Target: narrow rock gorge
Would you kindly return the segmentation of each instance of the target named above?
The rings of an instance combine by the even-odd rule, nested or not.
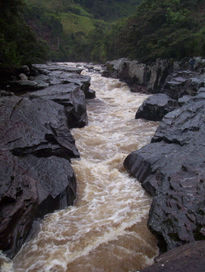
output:
[[[6,90],[1,91],[0,104],[0,136],[1,140],[0,147],[0,169],[1,173],[0,190],[0,205],[1,209],[0,220],[0,249],[4,251],[9,257],[13,257],[18,251],[27,238],[37,219],[41,218],[46,214],[55,210],[63,208],[73,203],[76,196],[76,182],[75,175],[70,163],[70,158],[78,158],[80,155],[75,145],[75,141],[70,131],[71,127],[81,127],[87,125],[87,117],[85,97],[85,92],[89,90],[90,78],[79,74],[83,70],[71,68],[61,65],[54,64],[52,65],[34,65],[31,69],[24,67],[25,72],[18,75],[19,76],[6,84]]]
[[[204,161],[203,156],[205,79],[202,58],[198,62],[198,67],[191,71],[186,63],[171,63],[165,60],[158,60],[155,64],[147,65],[125,59],[121,59],[106,64],[105,71],[101,66],[78,63],[63,63],[44,65],[34,65],[28,74],[20,74],[18,78],[12,80],[1,93],[2,138],[1,149],[1,164],[3,183],[1,199],[2,210],[1,239],[1,247],[7,256],[14,257],[13,262],[1,254],[0,260],[5,271],[70,271],[113,271],[160,271],[189,271],[190,266],[198,272],[203,271],[205,241],[197,242],[204,239]],[[155,264],[150,267],[158,253],[158,244],[160,253],[167,252],[155,259]],[[119,77],[130,85],[131,91],[127,84],[115,78]],[[142,186],[137,182],[135,177],[141,182]]]
[[[134,179],[129,176],[123,166],[123,161],[129,152],[150,142],[151,137],[156,129],[158,123],[134,119],[135,113],[147,96],[143,94],[131,93],[127,85],[116,79],[103,78],[98,71],[102,68],[82,65],[77,68],[72,63],[46,66],[38,65],[33,67],[41,73],[28,79],[33,81],[36,88],[36,83],[42,85],[48,84],[45,89],[38,88],[27,92],[18,90],[20,96],[3,97],[2,99],[18,100],[12,108],[15,115],[17,108],[21,113],[21,103],[29,103],[32,113],[27,116],[33,116],[32,126],[23,139],[19,133],[15,132],[15,140],[5,137],[9,154],[22,163],[32,163],[30,170],[35,169],[34,176],[38,174],[41,182],[34,180],[37,184],[37,190],[46,183],[40,175],[50,183],[46,185],[46,191],[50,191],[51,196],[38,207],[35,216],[42,215],[54,209],[63,208],[66,204],[71,204],[75,196],[75,177],[70,175],[68,179],[68,171],[72,171],[69,162],[71,158],[77,181],[77,199],[74,206],[47,215],[40,225],[38,231],[29,236],[30,240],[23,247],[14,259],[14,271],[126,271],[143,268],[152,263],[158,252],[155,239],[146,227],[149,208],[151,199]],[[66,191],[66,179],[74,195],[66,202],[62,196],[59,200],[60,205],[53,206],[51,201],[57,194],[53,189]],[[94,97],[92,89],[96,91],[97,99],[87,99],[88,125],[83,127],[87,122],[83,95]],[[77,74],[75,80],[68,73],[73,69],[84,70],[82,75]],[[41,102],[45,104],[46,117],[37,119],[38,112],[42,113]],[[78,80],[79,76],[88,82],[91,75],[91,90],[86,82],[86,89],[84,82]],[[14,86],[23,84],[19,81],[11,84],[11,92],[15,90]],[[51,172],[49,172],[44,162],[51,163]],[[40,135],[35,137],[35,124]],[[68,128],[72,128],[76,126],[81,127],[73,129],[71,135]],[[41,199],[46,199],[44,190]],[[36,203],[38,200],[39,190],[36,194]],[[52,113],[46,109],[54,108]],[[75,138],[77,148],[75,147],[73,137]],[[80,156],[80,159],[72,159]],[[28,211],[29,216],[33,213]],[[30,122],[30,118],[25,120]]]

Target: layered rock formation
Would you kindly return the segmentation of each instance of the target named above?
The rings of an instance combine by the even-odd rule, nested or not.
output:
[[[130,85],[131,91],[136,92],[142,91],[145,92],[153,92],[151,93],[159,92],[167,77],[173,70],[173,62],[166,60],[158,60],[152,64],[148,64],[140,63],[137,61],[132,61],[123,58],[123,59],[116,60],[106,63],[105,70],[103,74],[105,76],[110,76],[119,78],[126,82]]]
[[[154,93],[152,97],[147,99],[137,112],[136,118],[142,118],[155,121],[161,120],[165,114],[177,108],[181,103],[177,101],[184,96],[192,96],[196,95],[199,88],[205,86],[204,60],[200,58],[195,58],[195,64],[194,69],[190,70],[190,65],[188,60],[179,62],[173,62],[169,60],[161,60],[159,59],[155,62],[151,64],[144,64],[137,61],[131,61],[127,59],[121,59],[112,61],[106,63],[104,73],[105,76],[110,76],[119,78],[129,84],[131,91],[137,92]]]
[[[70,132],[70,128],[75,127],[81,127],[87,124],[87,117],[85,99],[85,92],[89,92],[90,78],[80,75],[81,69],[69,67],[64,65],[51,64],[49,65],[36,65],[31,69],[27,68],[27,72],[20,75],[21,79],[14,79],[6,85],[6,90],[1,91],[0,104],[0,170],[1,174],[0,181],[0,248],[10,257],[14,256],[26,239],[32,227],[34,220],[43,216],[47,213],[67,206],[73,204],[76,194],[76,185],[75,176],[69,161],[73,158],[79,157],[79,153],[75,145],[75,142]],[[36,91],[38,88],[43,90]]]
[[[152,143],[135,152],[131,153],[126,159],[124,164],[127,170],[139,180],[144,188],[153,196],[153,201],[150,213],[148,224],[152,232],[156,234],[160,242],[160,246],[162,251],[171,249],[178,246],[197,240],[205,239],[205,183],[204,158],[205,150],[204,146],[205,128],[204,115],[205,117],[205,93],[203,87],[197,96],[187,99],[187,102],[180,108],[165,115],[156,132],[152,139]]]
[[[205,152],[203,140],[205,136],[205,124],[204,120],[205,112],[205,84],[204,61],[198,58],[195,67],[190,67],[188,62],[173,63],[166,61],[157,61],[152,65],[140,63],[123,59],[107,63],[107,68],[103,74],[121,78],[130,84],[131,90],[152,93],[157,93],[147,99],[138,110],[135,117],[157,121],[162,120],[150,144],[137,151],[132,152],[125,160],[124,165],[128,172],[139,180],[147,192],[154,197],[150,211],[148,225],[151,231],[157,236],[161,252],[168,251],[155,265],[142,271],[195,271],[199,272],[204,270],[204,242],[198,243],[192,243],[198,240],[205,240],[205,173],[204,156]],[[188,243],[185,247],[175,248]]]
[[[161,93],[154,95],[145,100],[138,110],[135,116],[136,119],[143,119],[156,121],[160,121],[168,112],[172,111],[178,107],[178,102],[165,94]]]

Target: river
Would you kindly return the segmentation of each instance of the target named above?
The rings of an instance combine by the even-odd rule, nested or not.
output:
[[[83,73],[91,76],[91,88],[95,90],[97,98],[88,101],[87,106],[89,125],[80,129],[73,129],[72,132],[81,155],[81,159],[71,161],[77,178],[78,196],[75,205],[53,213],[46,216],[41,225],[39,233],[23,247],[14,260],[14,272],[125,272],[138,270],[152,263],[158,252],[156,240],[148,230],[146,225],[151,199],[134,178],[130,177],[123,167],[123,161],[130,152],[140,148],[149,142],[157,127],[157,123],[140,120],[135,120],[134,117],[137,109],[147,96],[139,93],[131,93],[127,85],[116,79],[105,78],[96,72],[84,71]]]

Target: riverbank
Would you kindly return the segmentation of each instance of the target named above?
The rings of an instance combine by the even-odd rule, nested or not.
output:
[[[74,206],[46,216],[34,238],[19,253],[14,259],[14,271],[24,271],[28,269],[48,270],[55,267],[61,271],[87,271],[99,269],[106,271],[124,271],[140,269],[152,263],[157,253],[156,241],[146,227],[148,210],[150,206],[150,199],[141,187],[128,175],[123,167],[123,161],[129,152],[148,143],[156,128],[156,122],[138,121],[134,119],[134,112],[147,96],[135,93],[131,93],[127,85],[116,79],[103,78],[99,73],[100,67],[93,66],[84,64],[84,68],[78,64],[77,69],[82,71],[82,67],[85,71],[75,78],[91,79],[91,89],[97,90],[97,99],[85,101],[88,112],[89,125],[85,127],[72,129],[72,134],[76,141],[76,146],[81,156],[81,160],[71,160],[77,180],[77,199]],[[67,82],[71,77],[67,70],[76,70],[76,64],[64,64],[60,67],[53,64],[49,66],[42,65],[34,67],[43,71],[43,75],[27,79],[42,85],[51,81],[55,83],[59,81],[66,84],[58,84],[30,92],[18,91],[18,97],[34,102],[38,99],[51,100],[61,107],[72,109],[71,98],[76,102],[76,90],[68,95],[69,86],[74,86]],[[31,149],[19,149],[27,159],[26,151],[34,152],[34,157],[44,153],[40,149],[38,154],[34,145]],[[73,108],[79,110],[80,116],[84,116],[79,105]],[[14,90],[14,83],[20,85],[16,81],[10,85]],[[53,165],[52,175],[56,169]],[[56,157],[56,152],[51,157]],[[57,173],[52,179],[56,179]],[[60,134],[58,140],[62,139]]]
[[[153,196],[153,200],[149,215],[148,226],[158,239],[161,252],[168,251],[182,245],[196,241],[205,239],[204,233],[205,222],[204,199],[205,186],[204,177],[204,146],[203,142],[204,136],[204,110],[205,102],[204,97],[205,83],[204,60],[196,57],[194,69],[190,70],[189,61],[172,63],[166,60],[159,60],[151,65],[142,64],[135,61],[130,61],[123,59],[108,63],[106,73],[119,77],[135,87],[134,91],[142,89],[145,92],[157,94],[150,97],[145,101],[136,114],[136,118],[142,118],[150,120],[162,120],[150,144],[138,150],[131,153],[126,159],[124,164],[129,173],[138,179],[147,192]],[[182,271],[184,259],[181,254],[181,260],[174,266],[175,259],[172,259],[172,263],[165,270],[161,270],[161,264],[144,271],[172,271],[173,267],[175,271]],[[195,261],[189,263],[189,267],[187,271],[203,271],[204,267],[203,260],[204,256],[199,249],[197,257],[198,263],[197,270],[195,268]],[[189,251],[193,249],[197,250],[197,245],[204,248],[205,242],[201,242],[201,244],[190,244]]]
[[[80,155],[75,145],[75,141],[70,132],[70,128],[86,126],[87,122],[86,102],[85,97],[89,92],[90,78],[85,76],[80,75],[82,70],[78,68],[70,68],[64,65],[54,64],[48,65],[34,65],[31,67],[25,66],[15,75],[13,74],[4,86],[6,88],[0,91],[0,112],[1,120],[0,124],[1,149],[0,164],[1,174],[0,201],[1,213],[0,236],[0,249],[4,251],[9,257],[13,257],[18,251],[27,238],[31,230],[36,228],[35,222],[46,214],[57,209],[61,209],[73,203],[76,196],[76,181],[74,173],[69,160],[74,157],[78,158]]]
[[[7,84],[1,93],[3,122],[5,128],[9,127],[7,134],[2,127],[2,169],[6,173],[8,158],[14,172],[3,175],[4,182],[9,181],[5,196],[1,199],[6,205],[4,222],[8,222],[6,212],[12,212],[12,208],[16,206],[12,221],[14,229],[4,228],[17,234],[17,239],[9,240],[18,243],[6,254],[15,254],[28,234],[33,219],[40,218],[45,214],[73,203],[76,193],[75,174],[71,175],[68,185],[66,179],[73,171],[69,164],[72,157],[79,157],[79,151],[90,160],[87,167],[85,158],[72,163],[78,179],[82,179],[82,187],[78,187],[78,195],[77,208],[82,202],[85,218],[76,216],[76,207],[73,216],[79,218],[74,225],[89,219],[88,213],[84,211],[87,202],[83,196],[83,192],[88,185],[92,189],[90,193],[86,192],[88,199],[92,194],[96,203],[99,195],[99,208],[104,202],[103,215],[109,214],[111,204],[116,203],[118,218],[122,218],[121,226],[131,218],[137,220],[139,211],[133,210],[133,217],[129,213],[130,203],[134,200],[132,207],[139,196],[135,196],[140,187],[133,188],[129,191],[124,183],[129,178],[123,170],[122,162],[130,151],[139,150],[130,154],[125,161],[126,169],[140,181],[147,192],[153,196],[153,200],[148,226],[158,239],[161,252],[171,249],[190,242],[189,246],[178,250],[177,257],[182,259],[176,262],[176,254],[169,250],[167,255],[158,259],[158,264],[144,271],[159,271],[166,264],[167,271],[185,269],[183,262],[189,259],[189,267],[194,266],[197,258],[198,269],[204,266],[202,250],[205,242],[193,244],[193,240],[203,240],[204,230],[204,211],[203,148],[204,84],[203,59],[195,71],[183,70],[175,64],[167,75],[162,77],[164,81],[158,79],[163,74],[162,65],[163,61],[155,64],[148,80],[147,74],[149,70],[144,64],[141,74],[147,81],[140,83],[136,76],[140,71],[131,70],[135,73],[134,84],[138,91],[158,93],[144,101],[146,95],[135,92],[131,93],[124,83],[111,79],[102,78],[96,74],[94,65],[86,65],[86,69],[93,72],[97,80],[92,86],[101,95],[100,99],[85,101],[85,97],[94,98],[94,91],[89,89],[90,80],[89,73],[81,74],[83,67],[64,64],[35,65],[32,72],[28,66]],[[93,247],[94,252],[87,250],[92,239],[83,238],[87,245],[72,262],[66,261],[64,266],[74,270],[85,269],[85,262],[90,265],[86,268],[88,272],[91,266],[109,270],[112,262],[112,271],[141,268],[151,263],[155,250],[145,250],[145,244],[149,246],[153,238],[147,230],[145,236],[146,215],[137,226],[126,229],[129,233],[124,241],[123,236],[115,230],[109,241],[105,242],[103,237],[99,237],[98,224],[96,234],[92,234],[95,228],[89,223],[99,216],[97,210],[88,224],[94,241],[101,241],[99,245]],[[37,261],[25,255],[31,250],[27,248],[16,259],[16,268],[21,269],[19,264],[32,265]],[[42,247],[42,234],[39,234],[38,250],[34,255],[41,253],[41,258],[45,257],[44,265],[48,266],[47,259],[57,261],[51,253],[43,255],[49,247]],[[118,207],[119,202],[114,201],[116,192],[116,185],[110,185],[110,181],[118,182],[118,176],[122,178],[123,184],[119,183],[118,195],[124,206],[126,202],[123,196],[129,195],[128,207]],[[108,256],[110,248],[124,256],[126,250],[131,251],[132,261],[127,255],[128,263],[122,266],[126,260],[119,255],[116,262]],[[94,194],[94,188],[101,188],[106,184],[104,180],[109,180],[105,190],[111,186],[114,195],[106,201],[105,192]],[[151,120],[163,120],[149,145],[150,137],[154,131],[154,123],[149,127],[149,123],[140,118]],[[81,127],[87,124],[86,103],[90,110],[91,126],[74,131],[70,134],[70,128]],[[58,224],[55,219],[63,226],[63,213],[59,211],[60,217],[50,216],[54,229]],[[100,159],[103,163],[104,178],[99,180],[102,184],[98,183],[98,171]],[[59,185],[68,189],[65,194],[59,194],[55,200],[55,191]],[[129,70],[122,73],[127,75],[131,66],[140,65],[136,62],[131,63],[119,66]],[[141,237],[146,236],[146,242],[139,240],[138,230],[144,229]],[[52,240],[46,236],[51,242],[50,250],[56,255]],[[150,86],[158,86],[159,89],[148,89],[145,82]],[[44,230],[50,232],[47,218]],[[69,233],[68,238],[62,237],[60,242],[72,239]],[[72,134],[77,141],[85,141],[76,146]],[[120,155],[109,160],[119,149]],[[133,238],[133,230],[136,230],[137,241]],[[108,262],[100,262],[102,254]],[[196,252],[194,259],[187,252]],[[37,206],[39,196],[42,196],[42,202]],[[66,225],[73,221],[73,219],[66,219]],[[81,252],[87,252],[88,256],[82,257]],[[118,212],[128,210],[120,217]],[[105,225],[100,217],[101,226],[106,229]],[[109,212],[104,213],[109,202]],[[123,110],[117,107],[123,103]],[[95,121],[95,114],[97,114],[99,121]],[[123,248],[119,238],[123,238]],[[103,124],[108,125],[104,132]],[[138,107],[135,121],[133,118]],[[39,225],[34,223],[33,230]],[[100,72],[101,68],[97,66],[96,70]],[[22,180],[25,187],[20,187]],[[88,183],[89,172],[91,184]],[[112,111],[107,113],[106,107]],[[62,176],[66,177],[62,184]],[[134,131],[137,139],[132,136]],[[18,213],[19,221],[15,219]],[[80,260],[81,266],[76,265]],[[97,181],[96,186],[91,183]],[[124,117],[126,121],[122,126]],[[108,247],[103,245],[108,242]],[[64,259],[68,260],[67,254]]]

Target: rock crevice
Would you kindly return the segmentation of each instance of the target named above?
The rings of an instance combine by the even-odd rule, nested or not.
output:
[[[205,130],[205,98],[203,95],[203,88],[200,88],[196,95],[184,100],[181,106],[165,115],[160,124],[154,136],[149,144],[137,151],[131,153],[126,159],[124,163],[126,169],[141,182],[146,191],[154,197],[150,211],[148,224],[150,229],[158,238],[161,251],[166,251],[187,243],[205,239],[205,234],[204,230],[205,224],[205,170],[205,162],[204,158],[205,150],[204,146]],[[151,110],[148,110],[151,115]]]
[[[0,170],[1,174],[0,181],[0,249],[4,251],[9,257],[13,257],[18,251],[27,238],[31,230],[33,222],[38,218],[42,218],[45,214],[72,204],[76,196],[76,182],[74,173],[70,163],[70,158],[78,158],[80,155],[75,145],[75,141],[72,136],[69,128],[86,126],[87,122],[85,92],[89,93],[90,78],[85,76],[80,75],[82,69],[69,67],[61,64],[50,64],[48,65],[34,65],[32,69],[27,68],[27,73],[24,77],[21,73],[18,80],[14,79],[8,83],[6,91],[3,92],[0,98]]]

